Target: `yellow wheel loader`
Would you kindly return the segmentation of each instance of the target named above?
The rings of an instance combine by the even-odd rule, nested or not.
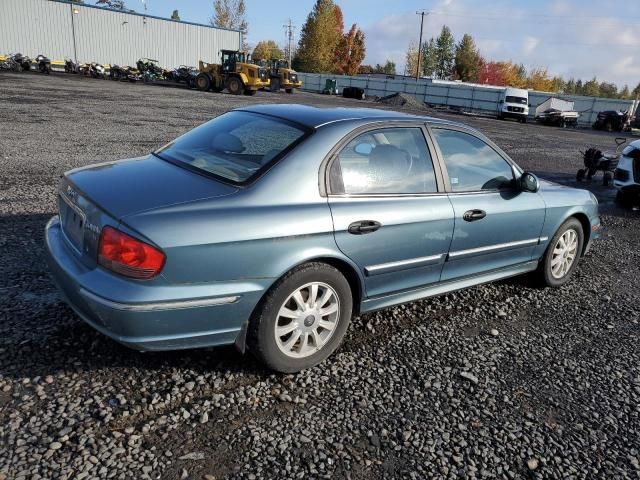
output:
[[[242,94],[247,95],[253,95],[260,89],[269,86],[269,77],[266,69],[247,62],[247,55],[243,52],[227,50],[221,50],[221,64],[208,64],[202,61],[199,62],[199,73],[195,79],[195,86],[200,90],[206,91],[211,90],[219,92],[226,88],[231,94],[238,95]]]
[[[302,87],[302,82],[299,80],[297,72],[289,67],[288,61],[284,60],[272,60],[269,67],[270,85],[270,91],[278,91],[282,88],[289,94],[293,93],[294,89]]]

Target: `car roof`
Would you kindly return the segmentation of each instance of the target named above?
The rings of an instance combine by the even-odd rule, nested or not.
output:
[[[295,104],[266,104],[241,107],[235,110],[274,116],[297,123],[309,128],[317,128],[331,123],[350,120],[369,120],[373,121],[388,120],[392,121],[405,120],[416,120],[450,124],[466,127],[466,125],[439,119],[432,117],[408,114],[395,111],[372,108],[353,108],[335,107],[329,108]]]

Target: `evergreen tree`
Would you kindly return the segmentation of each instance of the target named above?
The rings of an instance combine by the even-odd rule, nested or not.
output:
[[[437,52],[436,43],[433,37],[428,41],[423,43],[422,54],[422,74],[427,77],[434,77],[437,66]]]
[[[592,96],[596,97],[600,95],[600,85],[595,76],[592,80],[585,82],[582,90],[582,94],[588,96]]]
[[[179,11],[176,9],[177,10],[173,10],[171,17],[172,20],[180,21]]]
[[[341,21],[342,13],[332,0],[317,0],[305,23],[302,28],[297,53],[293,63],[296,70],[314,73],[331,72],[335,70],[335,51],[343,37],[343,26]]]
[[[456,48],[454,69],[456,77],[464,82],[477,82],[480,76],[481,64],[481,57],[473,39],[470,35],[465,34]]]
[[[574,78],[572,76],[565,84],[563,91],[565,94],[572,95],[576,94],[576,82]]]
[[[450,29],[446,25],[442,27],[441,32],[436,41],[437,62],[436,71],[437,77],[443,79],[450,79],[453,73],[455,62],[455,41]]]
[[[620,92],[619,94],[619,98],[624,99],[630,99],[631,95],[630,90],[627,84],[625,84],[623,88]]]

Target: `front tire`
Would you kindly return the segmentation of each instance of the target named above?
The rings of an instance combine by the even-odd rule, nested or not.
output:
[[[197,89],[201,91],[207,91],[210,89],[211,85],[211,80],[210,78],[207,74],[203,73],[199,73],[195,79],[195,84]]]
[[[284,373],[294,373],[319,364],[332,354],[341,343],[351,318],[353,300],[350,285],[342,274],[332,266],[323,263],[313,262],[298,267],[288,273],[275,283],[258,306],[249,324],[247,343],[250,351],[270,369]]]
[[[564,222],[552,238],[543,257],[538,270],[539,277],[542,283],[547,286],[557,288],[567,282],[575,270],[579,262],[580,256],[583,249],[584,235],[582,225],[576,218],[571,218]]]
[[[240,79],[236,77],[231,77],[227,82],[227,83],[226,87],[230,94],[236,95],[240,95],[244,93],[244,87]]]

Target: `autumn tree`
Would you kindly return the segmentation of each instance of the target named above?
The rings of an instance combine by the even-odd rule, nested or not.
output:
[[[499,62],[500,67],[502,70],[502,77],[504,85],[516,88],[527,88],[527,73],[526,68],[522,65],[517,65],[510,61],[505,62]]]
[[[279,59],[283,58],[284,55],[282,51],[274,40],[265,40],[257,43],[253,51],[252,57],[255,59],[266,60]]]
[[[315,73],[330,72],[335,70],[335,52],[343,38],[343,30],[342,13],[338,6],[331,0],[317,0],[305,23],[302,28],[297,52],[293,63],[296,70]]]
[[[505,84],[503,74],[503,67],[501,63],[492,61],[483,65],[479,78],[479,83],[498,86],[504,86]]]
[[[550,77],[546,68],[538,67],[530,70],[527,80],[527,88],[539,91],[552,91],[552,82]]]
[[[335,72],[347,75],[355,75],[365,56],[365,35],[363,31],[359,29],[356,24],[353,24],[350,30],[343,37],[339,43],[334,53],[335,57]]]
[[[179,11],[177,9],[172,11],[171,19],[176,21],[180,21]]]
[[[436,49],[437,57],[436,74],[438,78],[445,79],[450,79],[454,71],[455,59],[455,41],[450,29],[445,24],[436,40]]]
[[[211,25],[216,27],[242,31],[243,37],[243,49],[247,51],[247,45],[245,40],[248,30],[248,24],[246,18],[246,9],[244,0],[214,0],[214,14],[210,21]]]
[[[460,42],[456,47],[454,66],[455,76],[464,82],[477,82],[479,78],[482,65],[481,62],[482,59],[473,39],[469,34],[465,34]]]
[[[418,73],[417,71],[418,67],[418,58],[419,54],[418,49],[414,41],[411,41],[406,52],[405,57],[405,74],[409,76],[416,77]]]

